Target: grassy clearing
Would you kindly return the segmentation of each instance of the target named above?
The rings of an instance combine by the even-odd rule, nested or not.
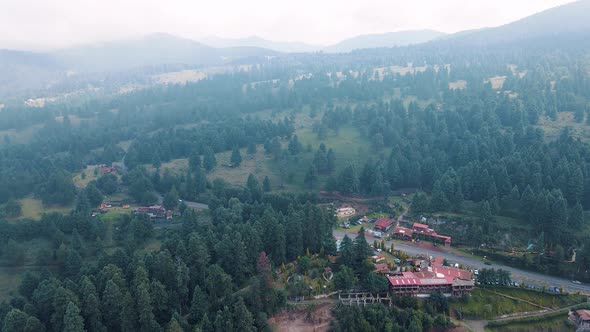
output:
[[[20,130],[12,129],[4,130],[0,130],[0,145],[7,144],[5,143],[28,144],[32,140],[37,131],[43,127],[43,125],[34,125]]]
[[[219,178],[223,179],[229,183],[239,186],[245,186],[248,177],[251,173],[256,176],[261,184],[265,176],[269,177],[273,189],[277,189],[280,183],[281,177],[278,165],[274,168],[274,162],[271,156],[265,154],[263,146],[259,145],[255,154],[251,155],[247,153],[247,149],[240,149],[240,153],[242,157],[242,164],[238,167],[234,167],[222,166],[231,164],[231,151],[216,154],[217,166],[212,172],[208,174],[208,180]],[[287,183],[285,189],[296,189]]]
[[[78,173],[74,175],[73,180],[74,185],[78,188],[81,189],[85,188],[88,184],[90,182],[97,179],[96,171],[94,171],[100,167],[97,165],[90,165],[85,168],[85,169]]]
[[[586,301],[586,297],[582,295],[578,294],[558,295],[549,293],[545,293],[516,288],[494,288],[493,291],[510,296],[516,297],[536,304],[542,306],[554,309],[561,308],[581,303]]]
[[[494,288],[476,288],[470,295],[452,302],[451,307],[452,312],[457,313],[462,312],[465,319],[491,319],[503,315],[542,310],[538,306],[505,297],[499,294],[510,296],[542,306],[554,309],[562,308],[583,302],[585,298],[577,294],[563,295],[537,292],[525,289],[515,288],[506,288],[496,287]]]
[[[488,292],[480,288],[476,288],[470,295],[460,299],[451,303],[451,312],[462,313],[464,319],[473,319],[477,320],[484,319],[491,319],[498,316],[515,313],[540,310],[535,306],[515,300],[506,298],[499,295]]]
[[[18,200],[22,207],[22,211],[21,218],[40,219],[44,213],[59,213],[64,214],[68,213],[72,210],[72,206],[44,206],[41,200],[29,197]]]
[[[542,317],[537,317],[533,322],[517,322],[497,327],[486,327],[485,330],[491,332],[511,332],[515,331],[522,332],[544,332],[567,331],[573,331],[576,329],[567,321],[566,314],[561,314],[559,315],[546,318]]]
[[[449,89],[454,90],[461,89],[465,89],[467,86],[467,82],[464,80],[456,80],[458,81],[450,82],[449,83]]]
[[[554,140],[558,138],[562,130],[568,126],[571,130],[572,137],[588,142],[590,135],[590,126],[586,125],[584,120],[580,123],[575,121],[573,112],[559,112],[556,120],[555,121],[545,116],[540,117],[537,127],[543,129],[546,139],[550,140]]]
[[[121,207],[114,207],[109,209],[109,211],[104,214],[100,215],[100,218],[106,222],[112,222],[118,219],[121,215],[132,214],[132,210],[130,209],[124,209]]]
[[[497,90],[502,89],[504,83],[506,79],[506,76],[494,76],[496,77],[492,77],[487,80],[484,81],[484,83],[490,83],[493,89]]]

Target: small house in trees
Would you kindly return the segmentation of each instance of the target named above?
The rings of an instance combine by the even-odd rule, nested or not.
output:
[[[375,223],[374,229],[383,232],[388,232],[394,224],[395,220],[391,218],[383,217],[384,218],[379,218]]]

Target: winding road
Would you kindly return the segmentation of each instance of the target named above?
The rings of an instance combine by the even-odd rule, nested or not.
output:
[[[410,242],[394,240],[395,241],[386,241],[386,246],[390,247],[393,242],[396,250],[400,250],[412,255],[423,255],[436,257],[437,256],[442,257],[452,264],[457,263],[471,269],[480,269],[487,268],[502,269],[510,272],[513,281],[519,283],[523,282],[527,285],[532,285],[542,287],[557,287],[569,292],[578,292],[586,294],[590,294],[590,285],[586,284],[576,284],[569,280],[562,278],[528,271],[500,264],[485,265],[483,260],[470,257],[464,256],[459,253],[453,252],[441,247],[429,248],[424,248]],[[356,237],[357,233],[347,233],[340,231],[334,230],[333,234],[336,239],[341,239],[346,235],[352,239]],[[376,238],[367,232],[366,237],[367,242],[371,244]]]

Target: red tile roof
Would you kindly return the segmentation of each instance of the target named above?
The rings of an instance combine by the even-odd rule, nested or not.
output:
[[[385,217],[381,217],[383,218],[379,218],[375,223],[375,228],[378,228],[385,229],[389,227],[393,224],[395,220]]]
[[[577,310],[576,312],[581,319],[581,320],[586,321],[590,321],[590,310],[582,309],[581,310]]]
[[[428,229],[429,227],[428,225],[419,223],[414,223],[413,226],[413,228],[419,228]]]

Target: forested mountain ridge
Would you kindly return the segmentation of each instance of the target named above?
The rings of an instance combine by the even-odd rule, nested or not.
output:
[[[420,44],[431,41],[446,35],[446,34],[438,31],[430,30],[410,30],[406,31],[402,31],[379,34],[371,34],[361,35],[349,38],[332,45],[322,48],[323,51],[331,53],[344,53],[359,49],[375,48],[394,47],[405,46],[415,44]]]
[[[587,13],[590,11],[590,1],[586,0],[579,0],[570,3],[546,10],[519,20],[499,27],[487,28],[451,35],[444,39],[451,41],[453,43],[470,44],[480,46],[490,45],[504,43],[509,43],[528,42],[532,40],[555,39],[564,38],[568,40],[573,36],[584,37],[590,35],[590,24]]]

